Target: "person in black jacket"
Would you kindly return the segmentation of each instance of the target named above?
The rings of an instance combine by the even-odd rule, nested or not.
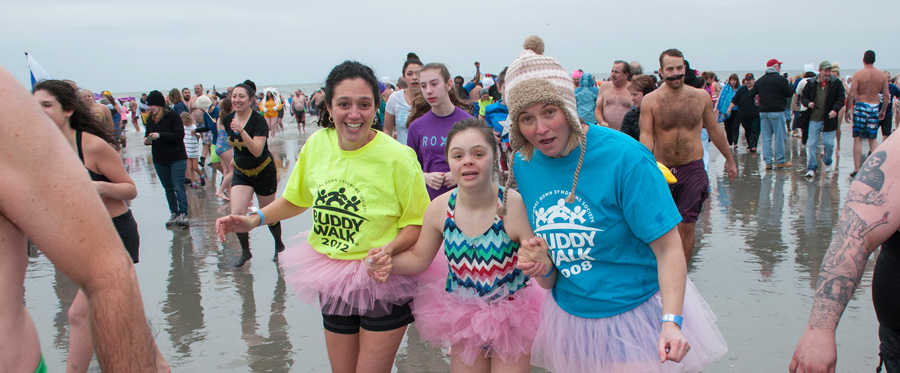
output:
[[[773,169],[773,148],[772,144],[774,136],[774,164],[780,168],[788,168],[793,164],[786,159],[785,150],[786,133],[784,113],[787,101],[794,93],[788,81],[780,73],[782,62],[776,59],[772,59],[767,62],[767,69],[765,74],[757,80],[755,85],[750,91],[750,97],[759,95],[760,128],[764,160],[767,169]]]
[[[184,183],[181,182],[185,175],[187,159],[184,143],[184,127],[179,115],[167,108],[163,95],[158,91],[154,90],[148,96],[147,100],[150,113],[145,128],[145,144],[150,145],[155,170],[165,191],[168,204],[171,215],[165,226],[178,225],[184,227],[188,227],[187,209],[188,205]]]
[[[845,92],[842,82],[831,75],[832,64],[828,61],[822,61],[819,66],[819,74],[817,78],[810,78],[804,88],[800,98],[802,106],[807,107],[807,110],[802,112],[800,121],[801,125],[808,122],[807,161],[807,177],[813,178],[817,170],[817,152],[819,133],[823,134],[824,150],[823,162],[825,166],[825,172],[831,172],[835,133],[839,126],[838,114],[845,103]]]

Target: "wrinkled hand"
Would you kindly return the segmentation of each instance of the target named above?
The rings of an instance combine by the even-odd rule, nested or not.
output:
[[[443,178],[442,185],[448,188],[452,188],[456,186],[457,184],[456,180],[452,177],[452,173],[448,172],[444,173],[442,178],[442,180]]]
[[[681,332],[681,329],[676,324],[669,322],[663,323],[658,342],[658,355],[661,363],[670,360],[677,363],[681,361],[691,348],[689,344]]]
[[[835,372],[835,368],[837,356],[834,331],[812,330],[807,329],[799,341],[792,357],[789,367],[789,372]]]
[[[392,257],[389,252],[386,251],[384,247],[371,248],[364,260],[367,270],[367,274],[378,283],[385,283],[392,269]]]
[[[542,277],[548,274],[554,267],[554,265],[548,254],[549,249],[544,239],[540,237],[534,237],[522,241],[518,250],[517,268],[523,271],[526,276],[535,277]]]
[[[252,222],[251,217],[242,215],[227,215],[216,220],[215,225],[217,234],[221,242],[226,242],[225,234],[232,232],[240,233],[247,232],[255,228]]]
[[[443,177],[444,173],[438,172],[431,172],[427,173],[424,173],[425,182],[427,187],[435,190],[440,189],[443,184]]]

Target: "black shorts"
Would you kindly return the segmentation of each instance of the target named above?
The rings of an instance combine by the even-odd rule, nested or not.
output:
[[[406,326],[414,321],[410,306],[411,301],[401,305],[393,305],[390,314],[379,317],[372,317],[352,315],[348,316],[330,315],[322,314],[324,328],[329,331],[338,334],[357,334],[361,328],[367,331],[379,332],[395,330]]]
[[[262,169],[257,175],[251,176],[247,176],[235,167],[233,173],[232,186],[242,185],[251,186],[256,194],[259,196],[268,196],[274,194],[277,189],[277,174],[274,162],[270,162],[267,166]]]
[[[892,131],[892,115],[886,115],[884,119],[879,122],[879,126],[881,127],[882,136],[885,137],[890,136]],[[889,114],[893,114],[889,111],[888,112]]]
[[[120,237],[125,248],[131,257],[134,263],[139,263],[139,253],[140,239],[137,224],[130,209],[127,212],[113,218],[112,221]]]

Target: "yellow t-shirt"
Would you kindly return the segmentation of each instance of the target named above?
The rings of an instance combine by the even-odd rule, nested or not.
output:
[[[313,229],[309,237],[309,242],[315,250],[334,259],[353,260],[363,259],[370,248],[383,246],[397,236],[400,229],[408,225],[422,225],[424,213],[430,201],[425,187],[423,173],[413,150],[378,131],[374,139],[360,149],[353,151],[344,151],[339,148],[336,131],[332,129],[323,129],[314,133],[302,147],[296,165],[286,186],[283,197],[297,206],[312,207]]]

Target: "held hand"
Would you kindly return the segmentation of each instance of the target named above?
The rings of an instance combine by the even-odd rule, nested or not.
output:
[[[252,222],[251,217],[240,215],[229,215],[217,219],[215,225],[217,234],[221,242],[226,242],[225,234],[232,232],[248,232],[255,227]]]
[[[392,258],[386,250],[380,247],[370,249],[364,261],[367,269],[367,274],[378,283],[385,283],[392,269]]]
[[[452,188],[456,186],[457,184],[455,180],[450,172],[448,172],[443,174],[443,178],[442,185],[448,188]]]
[[[836,112],[833,110],[829,112],[828,117],[831,118],[835,118],[837,116],[837,112]]]
[[[733,161],[729,161],[731,162],[726,162],[725,169],[726,167],[726,172],[730,180],[730,181],[734,181],[735,178],[737,174],[737,170],[736,163]]]
[[[682,335],[680,327],[676,324],[672,322],[663,322],[658,344],[658,355],[661,363],[670,360],[677,363],[681,361],[691,348],[684,336]]]
[[[792,357],[789,367],[789,372],[835,372],[835,368],[837,356],[834,331],[814,330],[807,329],[799,341]]]
[[[518,250],[518,260],[517,268],[521,269],[526,275],[533,276],[545,276],[555,267],[548,253],[549,248],[543,238],[539,237],[533,237],[522,241]]]
[[[443,183],[443,173],[439,172],[430,172],[428,173],[424,173],[424,177],[426,185],[430,188],[435,190],[440,189]]]

